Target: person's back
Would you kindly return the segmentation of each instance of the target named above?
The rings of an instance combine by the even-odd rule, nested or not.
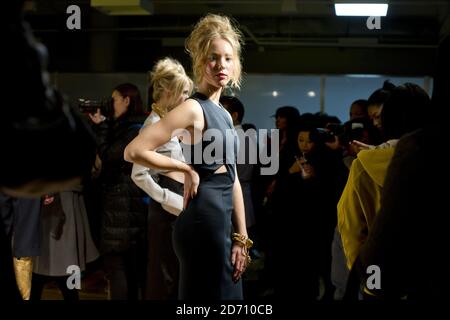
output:
[[[364,266],[375,265],[379,266],[381,271],[382,283],[381,291],[376,290],[372,291],[379,297],[398,299],[405,296],[413,300],[435,300],[449,297],[448,287],[449,283],[446,273],[450,269],[448,253],[449,240],[448,235],[449,217],[444,213],[448,205],[446,200],[448,196],[445,186],[449,180],[448,170],[443,169],[447,166],[445,157],[431,157],[432,152],[441,148],[445,141],[446,135],[445,129],[441,126],[417,131],[400,140],[390,166],[383,192],[383,202],[366,243],[361,249],[360,258]]]
[[[357,275],[366,283],[367,274],[365,270],[370,265],[380,266],[382,283],[381,290],[371,290],[372,294],[383,299],[399,299],[403,297],[418,301],[443,299],[448,300],[450,294],[448,290],[450,279],[446,274],[450,268],[448,253],[449,239],[447,235],[449,227],[448,206],[448,192],[446,186],[450,180],[447,159],[441,154],[437,154],[447,143],[448,135],[443,115],[448,113],[450,60],[449,61],[450,38],[448,34],[440,44],[433,94],[432,106],[428,112],[440,115],[423,128],[402,138],[398,144],[387,175],[381,207],[365,245],[361,249],[360,255],[355,264],[352,274]]]
[[[424,126],[426,122],[423,112],[430,106],[430,100],[426,92],[415,84],[407,83],[394,89],[385,103],[381,112],[381,126],[385,141],[390,142],[386,149],[377,149],[361,151],[351,167],[348,180],[338,205],[338,228],[341,235],[344,250],[347,260],[347,268],[351,268],[359,252],[361,245],[366,241],[376,214],[380,207],[382,189],[389,164],[393,155],[395,143],[401,136]]]
[[[353,162],[346,186],[338,204],[338,225],[347,262],[348,269],[350,269],[358,254],[361,243],[365,240],[373,222],[376,214],[380,207],[381,194],[387,169],[394,152],[394,148],[385,148],[387,149],[366,150],[360,151],[357,157]]]

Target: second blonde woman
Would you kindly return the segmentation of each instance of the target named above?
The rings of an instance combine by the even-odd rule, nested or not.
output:
[[[144,298],[154,300],[177,299],[179,266],[178,261],[173,249],[172,240],[172,233],[175,220],[183,208],[183,193],[184,173],[172,170],[151,169],[134,163],[132,173],[132,180],[151,197],[148,215],[148,230],[147,234],[148,248],[148,258],[146,272],[146,283],[144,293]],[[186,100],[192,92],[193,86],[192,80],[187,76],[183,67],[178,61],[170,58],[165,58],[158,61],[150,73],[150,83],[153,94],[152,112],[144,123],[144,127],[151,125],[159,121],[171,110]],[[160,154],[182,162],[185,161],[178,138],[175,136],[169,141],[155,150]]]

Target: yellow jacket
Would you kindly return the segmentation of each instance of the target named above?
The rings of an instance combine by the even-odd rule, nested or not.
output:
[[[338,203],[338,227],[342,240],[344,252],[347,259],[347,268],[351,268],[359,252],[361,245],[365,242],[376,214],[380,207],[382,189],[388,166],[394,153],[394,148],[390,147],[385,149],[364,150],[359,152],[357,158],[353,161],[346,186]]]

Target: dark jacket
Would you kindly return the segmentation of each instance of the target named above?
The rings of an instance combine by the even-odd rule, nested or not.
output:
[[[145,201],[145,195],[134,183],[131,178],[132,163],[126,162],[123,157],[124,149],[138,134],[142,123],[142,119],[127,117],[122,117],[118,119],[101,123],[95,130],[97,134],[99,141],[98,153],[102,161],[102,170],[100,176],[102,213],[101,234],[101,240],[100,247],[102,252],[122,252],[128,249],[132,245],[144,241],[145,235],[147,208]]]
[[[0,264],[0,297],[1,301],[7,300],[5,301],[13,300],[17,301],[22,300],[16,284],[13,266],[13,260],[10,243],[11,243],[11,238],[7,236],[6,231],[3,225],[0,225],[0,261],[3,261]]]
[[[40,216],[40,199],[32,199],[16,198],[0,193],[0,289],[0,300],[14,300],[18,301],[22,299],[17,287],[15,277],[13,266],[13,256],[16,257],[34,256],[40,254],[39,228]],[[12,240],[14,235],[14,243]]]
[[[443,126],[436,128],[429,128],[417,131],[401,139],[397,146],[387,174],[383,192],[381,209],[376,218],[366,243],[361,250],[357,267],[364,281],[369,275],[364,271],[371,265],[378,265],[381,271],[381,289],[372,291],[379,297],[398,299],[405,296],[412,300],[448,299],[450,295],[449,289],[450,281],[447,274],[450,269],[448,228],[450,220],[448,214],[448,190],[444,187],[449,181],[448,161],[445,157],[435,156],[437,151],[446,145],[447,131]]]
[[[6,233],[14,239],[12,247],[13,255],[18,258],[23,257],[37,256],[40,255],[41,244],[40,239],[40,204],[41,202],[39,198],[20,198],[12,197],[2,193],[0,193],[0,215],[4,225]]]

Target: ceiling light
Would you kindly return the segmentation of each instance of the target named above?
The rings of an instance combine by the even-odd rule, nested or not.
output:
[[[279,95],[278,91],[273,91],[272,94],[273,97],[277,97]]]
[[[356,78],[379,78],[383,76],[376,74],[348,74],[344,76],[347,76],[345,77]]]
[[[352,1],[346,1],[346,3],[335,3],[335,11],[337,16],[385,16],[387,15],[388,8],[388,4],[384,3],[348,3]]]

